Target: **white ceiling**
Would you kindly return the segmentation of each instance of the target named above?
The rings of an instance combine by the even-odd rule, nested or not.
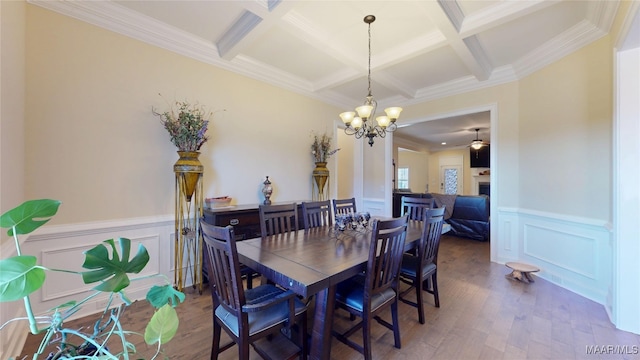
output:
[[[480,1],[476,0],[404,1],[316,1],[266,0],[244,1],[73,1],[29,0],[29,2],[187,56],[350,110],[362,103],[367,92],[368,38],[364,15],[373,14],[377,19],[371,26],[371,64],[372,92],[381,109],[393,105],[404,106],[517,80],[559,59],[608,33],[618,6],[618,0],[561,1],[539,0]],[[471,115],[446,119],[447,131],[433,121],[423,127],[435,126],[437,128],[417,131],[414,125],[397,131],[409,131],[434,144],[444,141],[456,145],[468,143],[475,138],[474,128],[485,128],[488,141],[489,121],[487,116]],[[398,123],[419,121],[421,114],[402,114]],[[437,130],[448,135],[446,139],[436,134]]]

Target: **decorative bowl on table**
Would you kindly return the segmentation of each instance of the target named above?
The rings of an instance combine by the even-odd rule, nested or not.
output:
[[[205,206],[209,208],[217,208],[229,206],[232,199],[232,197],[226,196],[221,196],[223,197],[219,197],[207,198],[205,200]]]

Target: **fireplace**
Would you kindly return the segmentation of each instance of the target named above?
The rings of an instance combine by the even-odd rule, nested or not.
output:
[[[490,182],[479,182],[478,185],[478,194],[481,195],[485,195],[490,196]]]

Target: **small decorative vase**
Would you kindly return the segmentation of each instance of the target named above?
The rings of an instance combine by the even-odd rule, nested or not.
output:
[[[266,176],[266,180],[262,183],[264,184],[262,191],[265,198],[265,199],[263,203],[265,205],[270,205],[271,203],[270,197],[271,197],[273,190],[271,183],[269,179],[269,176]]]
[[[318,200],[324,200],[325,196],[324,193],[324,189],[327,181],[329,177],[329,171],[326,166],[328,162],[316,162],[315,164],[316,166],[312,173],[316,188],[314,192],[314,197]]]
[[[174,165],[174,172],[177,176],[181,177],[183,186],[182,190],[188,201],[190,202],[198,181],[202,175],[204,167],[198,158],[200,153],[196,151],[178,151],[179,159]]]

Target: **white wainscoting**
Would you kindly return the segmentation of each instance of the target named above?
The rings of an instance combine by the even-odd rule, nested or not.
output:
[[[150,257],[148,264],[141,273],[129,278],[135,278],[159,274],[165,275],[171,285],[174,281],[174,220],[172,216],[152,217],[89,223],[44,226],[28,236],[21,245],[23,255],[35,255],[38,259],[38,264],[51,269],[60,269],[81,271],[84,258],[83,252],[108,239],[129,238],[132,242],[131,257],[135,256],[140,243],[146,247]],[[44,314],[50,309],[71,300],[80,300],[94,292],[89,290],[98,284],[85,285],[80,275],[50,271],[46,271],[46,280],[42,288],[30,296],[32,306],[36,316]],[[2,359],[18,355],[14,353],[21,350],[28,331],[28,324],[26,320],[11,324],[9,338],[2,337]],[[156,276],[148,279],[133,281],[125,291],[128,298],[133,301],[145,299],[146,293],[150,285],[157,284],[161,285],[167,283],[161,278]],[[81,310],[71,318],[77,318],[104,310],[109,295],[105,293],[97,296],[86,303]],[[4,320],[24,315],[22,302],[16,307],[17,313],[6,314],[3,309]],[[2,249],[4,258],[16,255],[14,247],[6,245]],[[189,276],[185,282],[186,286],[192,285],[192,280]]]
[[[35,255],[38,259],[38,263],[47,268],[81,271],[84,258],[83,252],[108,239],[127,238],[132,241],[131,257],[135,256],[139,245],[144,245],[147,249],[150,259],[144,270],[130,278],[161,274],[167,277],[170,283],[173,283],[173,259],[174,244],[173,240],[174,224],[173,217],[154,217],[101,222],[42,227],[29,236],[22,246],[22,253]],[[91,289],[98,284],[84,284],[80,275],[51,271],[47,271],[47,279],[42,288],[31,296],[33,310],[38,314],[66,301],[82,299],[91,293]],[[131,300],[143,299],[150,284],[164,284],[162,278],[154,277],[134,282],[124,291]],[[101,294],[88,302],[76,316],[78,317],[103,310],[108,294]]]
[[[601,304],[609,311],[611,307],[612,285],[612,249],[610,224],[603,220],[572,217],[559,214],[511,208],[499,208],[498,215],[499,238],[497,244],[497,262],[504,263],[510,261],[518,261],[538,266],[541,270],[536,275]]]
[[[362,209],[358,208],[358,212],[369,212],[373,216],[386,216],[387,213],[385,209],[386,207],[385,202],[383,198],[363,198],[363,204]]]

